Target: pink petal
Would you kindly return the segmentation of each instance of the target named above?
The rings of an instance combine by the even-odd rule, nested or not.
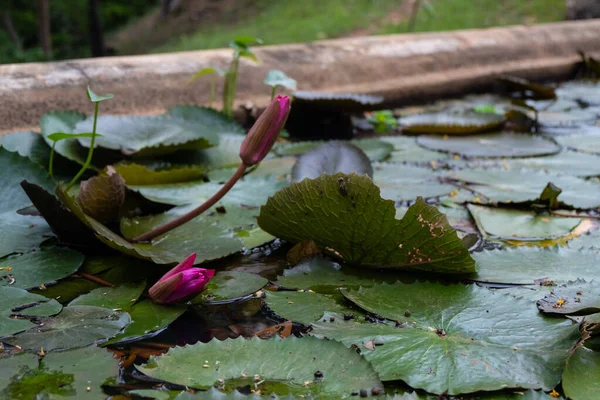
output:
[[[190,255],[185,259],[168,272],[161,278],[160,278],[159,282],[169,278],[170,277],[182,271],[183,271],[187,270],[193,266],[196,258],[196,253],[193,253]]]

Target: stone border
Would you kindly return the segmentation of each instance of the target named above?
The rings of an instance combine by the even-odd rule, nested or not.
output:
[[[241,64],[237,98],[239,102],[253,102],[259,106],[268,102],[269,90],[262,82],[266,71],[275,68],[280,69],[296,79],[301,90],[381,94],[389,104],[411,103],[487,89],[498,74],[512,74],[538,80],[558,80],[568,78],[579,59],[578,50],[600,57],[600,19],[559,23],[434,33],[344,38],[309,43],[259,47],[254,50],[263,63],[258,66],[244,59]],[[155,114],[177,104],[205,104],[208,99],[208,81],[200,80],[190,85],[189,80],[193,73],[207,66],[226,67],[231,57],[231,49],[214,50],[148,55],[75,60],[61,62],[0,65],[0,132],[26,129],[37,126],[41,115],[56,108],[89,112],[91,108],[83,90],[89,83],[97,93],[115,93],[116,99],[102,104],[102,112],[109,113]]]

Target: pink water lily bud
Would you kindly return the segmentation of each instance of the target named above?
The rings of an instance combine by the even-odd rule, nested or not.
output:
[[[251,166],[256,164],[263,160],[269,152],[284,126],[290,111],[290,100],[288,96],[283,96],[279,95],[274,99],[260,116],[248,133],[240,148],[240,157],[246,166]]]
[[[155,302],[164,304],[171,303],[201,291],[214,275],[216,271],[193,267],[194,262],[197,254],[193,253],[167,273],[149,289],[149,295]]]

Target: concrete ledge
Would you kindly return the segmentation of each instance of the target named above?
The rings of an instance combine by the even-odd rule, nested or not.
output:
[[[567,79],[579,57],[578,50],[600,57],[600,19],[549,24],[448,32],[349,38],[308,43],[255,48],[262,62],[260,66],[244,60],[241,64],[237,98],[240,103],[249,101],[260,105],[268,102],[269,90],[262,82],[266,72],[274,67],[297,79],[300,89],[338,92],[353,92],[383,95],[389,103],[399,104],[455,95],[487,88],[498,74],[512,74],[538,80],[554,80]],[[56,109],[66,109],[90,112],[91,108],[83,90],[89,83],[97,93],[115,93],[116,99],[102,104],[102,111],[106,113],[130,113],[147,114],[158,113],[176,104],[203,104],[208,101],[208,80],[187,84],[193,73],[207,66],[227,67],[231,57],[231,49],[212,50],[139,56],[114,57],[47,63],[0,65],[0,132],[35,127],[44,113]]]

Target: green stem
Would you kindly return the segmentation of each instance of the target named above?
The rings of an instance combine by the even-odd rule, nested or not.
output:
[[[213,76],[211,79],[210,86],[210,93],[209,104],[209,108],[212,108],[215,97],[215,85],[216,77]]]
[[[52,145],[52,146],[49,158],[49,165],[48,169],[50,177],[52,178],[53,176],[53,167],[54,155],[55,151],[56,141],[54,141]]]
[[[159,226],[143,234],[130,239],[130,242],[147,242],[159,236],[180,226],[198,216],[204,212],[212,206],[224,196],[244,174],[248,166],[242,163],[231,178],[224,184],[222,188],[209,199],[193,210],[169,222]]]
[[[95,145],[96,132],[99,103],[95,102],[93,125],[93,127],[90,147],[88,153],[86,160],[84,164],[80,170],[66,187],[65,192],[67,192],[77,181],[85,172],[91,164],[91,162]]]
[[[271,93],[271,102],[274,99],[276,90],[276,85],[274,86],[272,86]]]

